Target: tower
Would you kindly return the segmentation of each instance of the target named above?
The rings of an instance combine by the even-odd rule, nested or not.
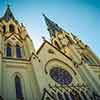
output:
[[[30,63],[30,58],[33,52],[34,54],[35,50],[31,39],[27,33],[26,29],[24,25],[19,23],[15,18],[9,6],[8,6],[4,15],[4,16],[0,18],[0,97],[1,95],[4,100],[38,100],[38,96],[34,93],[36,93],[40,90],[37,89],[37,83],[38,82],[34,81],[36,77],[35,76],[33,72],[33,66],[31,62]]]
[[[95,55],[91,49],[77,37],[74,34],[66,32],[64,29],[59,26],[54,22],[50,20],[47,16],[43,15],[49,32],[51,41],[49,42],[45,38],[43,43],[37,51],[35,49],[32,41],[26,30],[25,26],[21,23],[21,24],[17,21],[12,12],[9,6],[8,6],[5,13],[3,17],[0,18],[0,99],[7,100],[100,100],[100,88],[99,90],[100,84],[100,62],[99,58]]]
[[[47,16],[43,15],[50,35],[51,43],[49,43],[45,40],[46,43],[51,45],[52,46],[50,50],[50,47],[44,46],[45,56],[46,54],[45,48],[52,56],[52,58],[49,54],[48,61],[45,66],[47,70],[45,73],[49,76],[48,80],[49,80],[50,77],[55,81],[57,82],[55,83],[52,82],[52,81],[48,81],[48,87],[44,89],[44,93],[43,98],[52,98],[54,100],[71,100],[84,100],[100,99],[100,92],[98,88],[99,88],[100,84],[99,80],[100,70],[99,65],[100,67],[100,61],[99,59],[93,52],[90,48],[89,46],[88,46],[84,43],[77,37],[74,34],[70,33],[67,32],[60,27],[54,22],[50,20]],[[67,59],[64,59],[63,56],[59,55],[57,52],[57,51],[61,52]],[[71,73],[71,71],[72,70],[76,73]],[[71,77],[70,74],[74,76]],[[56,50],[52,49],[55,48]],[[41,51],[42,53],[44,52],[42,51]],[[69,61],[70,59],[71,63]],[[69,73],[66,72],[68,71]],[[97,71],[98,69],[98,73]],[[42,99],[44,100],[46,99]],[[65,64],[67,65],[64,65]]]

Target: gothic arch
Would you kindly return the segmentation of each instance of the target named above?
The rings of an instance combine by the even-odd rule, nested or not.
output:
[[[25,87],[25,83],[23,82],[25,82],[23,77],[21,73],[17,72],[14,72],[11,76],[12,82],[13,80],[13,85],[15,93],[16,94],[15,81],[15,77],[18,76],[20,78],[21,84],[23,95],[24,98],[26,98],[26,94],[25,89],[26,91]]]
[[[9,27],[9,32],[15,32],[15,26],[12,24],[10,24]]]
[[[76,73],[74,69],[69,65],[61,60],[57,59],[58,58],[54,58],[50,60],[45,64],[44,69],[45,73],[47,74],[48,73],[47,68],[48,64],[52,63],[53,62],[59,62],[61,64],[65,64],[63,65],[68,66],[68,68],[72,71],[75,76],[76,74]]]
[[[2,26],[3,32],[4,33],[6,33],[6,25],[4,25]]]
[[[16,56],[17,58],[21,58],[22,56],[22,51],[20,45],[16,44]]]

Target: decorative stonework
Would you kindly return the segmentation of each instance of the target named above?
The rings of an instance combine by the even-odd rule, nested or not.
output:
[[[50,73],[49,73],[52,79],[56,81],[58,83],[62,85],[69,85],[72,81],[72,77],[70,73],[66,70],[59,67],[53,67],[50,71]]]
[[[70,100],[70,98],[74,100],[84,100],[82,99],[89,100],[99,100],[100,98],[100,96],[97,94],[99,93],[91,92],[91,94],[88,93],[91,91],[88,87],[87,89],[87,86],[83,84],[79,86],[79,85],[64,87],[65,86],[59,86],[55,85],[55,86],[49,84],[48,86],[50,86],[48,88],[44,88],[43,91],[42,99],[40,100],[59,100],[57,99],[62,100],[66,100],[64,99],[69,100]],[[49,99],[46,99],[47,98]]]

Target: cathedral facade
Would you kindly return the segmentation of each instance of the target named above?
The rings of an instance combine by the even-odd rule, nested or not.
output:
[[[100,100],[100,61],[99,59],[90,48],[89,46],[84,43],[77,37],[72,33],[67,32],[52,21],[47,17],[43,15],[49,32],[51,41],[47,41],[43,36],[43,43],[37,51],[35,49],[32,41],[26,30],[25,26],[17,21],[13,15],[9,6],[8,6],[5,13],[0,19],[0,100]]]

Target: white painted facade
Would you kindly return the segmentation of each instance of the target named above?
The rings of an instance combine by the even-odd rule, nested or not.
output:
[[[59,92],[63,95],[63,99],[61,100],[66,100],[63,94],[65,91],[69,94],[71,92],[74,94],[72,90],[75,89],[81,95],[81,99],[75,99],[78,100],[85,100],[79,91],[84,91],[85,94],[88,99],[86,100],[92,100],[89,95],[94,96],[92,93],[94,92],[99,96],[97,96],[99,99],[100,91],[100,61],[98,57],[91,51],[91,49],[76,37],[73,35],[62,30],[62,33],[61,31],[57,31],[51,37],[51,43],[44,39],[44,43],[41,46],[37,52],[36,52],[31,39],[30,38],[25,28],[22,24],[20,25],[15,19],[9,7],[8,7],[5,14],[0,20],[0,97],[1,95],[4,100],[22,100],[21,98],[17,99],[16,94],[15,77],[17,76],[20,78],[21,86],[23,97],[24,100],[60,100],[58,95],[56,94]],[[53,80],[54,77],[50,75],[50,71],[56,67],[64,70],[66,74],[66,71],[71,75],[72,79],[70,83],[66,84],[62,83],[63,84],[60,84],[60,80],[54,79]],[[21,57],[18,58],[16,55],[16,45],[19,45],[21,52]],[[7,45],[10,44],[11,50],[11,56],[7,56]],[[50,32],[50,30],[51,26],[48,24],[52,24],[48,22],[47,23],[47,25]],[[13,25],[14,30],[10,30],[10,25]],[[63,79],[62,78],[64,74],[63,72],[62,77],[60,74],[60,78],[57,75],[58,79]],[[50,21],[46,16],[44,16],[46,21]],[[93,59],[91,63],[86,61]],[[68,99],[72,100],[70,94]],[[57,25],[55,29],[56,30],[56,28],[60,28]],[[87,56],[87,59],[83,58]],[[88,90],[89,94],[86,92]]]

